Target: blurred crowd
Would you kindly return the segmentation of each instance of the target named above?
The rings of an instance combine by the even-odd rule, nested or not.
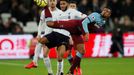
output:
[[[33,0],[0,0],[0,30],[0,34],[21,34],[25,33],[22,26],[23,24],[25,26],[27,22],[32,21],[34,21],[39,22],[39,18],[42,8],[37,7],[34,3]],[[105,7],[107,7],[111,9],[112,11],[112,15],[107,24],[106,27],[105,26],[107,32],[110,32],[115,29],[113,28],[119,27],[123,28],[124,31],[133,31],[134,25],[134,1],[132,0],[74,0],[77,2],[78,10],[87,15],[93,12],[99,12]],[[10,13],[11,15],[12,16],[5,21],[3,21],[2,14],[4,13]],[[20,25],[21,23],[22,25]]]

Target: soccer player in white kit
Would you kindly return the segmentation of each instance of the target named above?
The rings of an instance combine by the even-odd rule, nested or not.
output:
[[[59,20],[61,15],[64,13],[56,7],[57,1],[58,0],[50,0],[50,5],[54,7],[50,8],[49,7],[51,14],[52,12],[52,16],[53,20]],[[62,75],[63,73],[63,62],[62,58],[64,53],[61,54],[62,51],[63,53],[65,49],[64,48],[60,50],[57,50],[58,56],[57,69],[57,75]],[[67,31],[63,29],[53,29],[54,32],[57,32],[66,36],[70,36],[70,33]],[[60,38],[55,38],[58,39]]]
[[[58,18],[63,12],[56,8],[56,6],[57,0],[50,0],[49,4],[50,2],[50,8],[48,9],[50,9],[53,16],[53,20],[58,20]],[[63,75],[63,59],[62,61],[63,54],[60,53],[65,51],[60,51],[63,50],[65,50],[63,46],[63,49],[62,48],[61,46],[60,48],[57,49],[62,49],[60,50],[56,50],[59,52],[57,52],[58,54],[58,58],[57,71],[57,75]],[[55,32],[62,34],[66,36],[70,36],[70,33],[68,31],[61,29],[52,29],[48,27],[45,25],[45,32],[48,32],[45,34],[49,34],[47,35],[52,36],[51,33],[52,31]],[[44,22],[45,18],[44,14],[45,16],[45,10],[43,10],[41,14],[41,18],[38,30],[39,30],[38,32],[39,38],[41,34],[41,31],[39,31],[43,29],[40,28],[43,28],[42,25],[43,24],[42,21]],[[47,52],[48,54],[48,50],[44,50],[46,51],[44,55],[44,57],[48,58],[43,60],[45,61],[45,62],[51,66],[50,61],[47,55],[48,55]],[[41,49],[39,50],[40,49],[36,50],[35,55],[33,62],[36,62],[37,63],[37,60]],[[51,67],[48,67],[48,65],[46,65],[48,70],[48,72],[52,74],[52,72]],[[31,68],[35,66],[35,67],[38,65],[34,65],[32,62],[32,65],[30,67]],[[41,44],[40,46],[36,46],[39,47],[41,48]],[[47,60],[49,60],[49,64],[48,61]],[[29,67],[29,66],[27,67],[28,69]],[[36,61],[34,61],[35,59]]]
[[[48,71],[48,75],[53,75],[53,72],[51,66],[51,62],[48,55],[49,51],[49,49],[45,46],[40,43],[39,42],[36,46],[35,50],[34,54],[35,53],[34,57],[31,63],[28,64],[24,67],[28,69],[35,68],[37,68],[38,64],[38,59],[42,49],[42,47],[44,52],[42,53],[44,53],[43,56],[44,63],[46,66]],[[38,28],[38,32],[37,37],[38,38],[44,35],[50,34],[53,30],[54,29],[50,28],[46,25],[45,16],[45,9],[41,12],[40,19],[40,20]],[[43,35],[42,32],[45,32]]]

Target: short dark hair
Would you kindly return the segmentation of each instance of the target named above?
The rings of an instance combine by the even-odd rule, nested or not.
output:
[[[69,4],[72,3],[77,5],[77,2],[73,0],[70,0],[69,3]]]
[[[58,2],[63,1],[67,1],[65,2],[69,3],[69,0],[61,0]]]

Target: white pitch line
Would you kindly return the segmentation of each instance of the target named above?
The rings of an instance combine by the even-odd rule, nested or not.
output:
[[[24,66],[24,64],[20,64],[14,63],[2,62],[0,62],[0,64],[5,65],[17,66]]]

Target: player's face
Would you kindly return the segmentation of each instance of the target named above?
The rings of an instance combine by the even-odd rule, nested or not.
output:
[[[65,11],[67,9],[68,3],[65,1],[60,1],[60,7],[62,11]]]
[[[74,3],[70,3],[69,6],[69,8],[73,9],[77,9],[77,5]]]
[[[111,10],[107,8],[104,8],[102,12],[103,17],[105,18],[109,18],[111,15]]]
[[[57,0],[49,0],[49,3],[50,7],[54,8],[55,6],[56,8]]]

